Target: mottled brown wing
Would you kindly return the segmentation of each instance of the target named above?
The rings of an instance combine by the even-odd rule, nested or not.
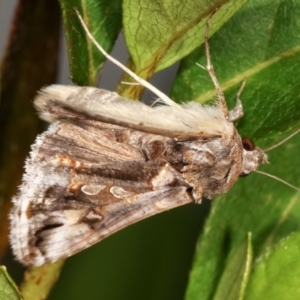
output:
[[[54,122],[47,131],[38,137],[32,148],[31,155],[26,164],[26,172],[24,176],[19,195],[14,198],[14,208],[11,214],[11,240],[14,253],[19,261],[27,265],[39,265],[61,259],[74,254],[103,239],[113,233],[137,221],[166,210],[191,202],[192,198],[188,192],[188,186],[179,173],[167,162],[163,160],[146,160],[145,156],[140,147],[141,140],[145,133],[129,134],[128,129],[91,120],[84,120],[80,115],[70,114],[70,122]]]

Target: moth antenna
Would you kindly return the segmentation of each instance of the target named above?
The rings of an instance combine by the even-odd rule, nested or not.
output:
[[[137,82],[129,82],[121,81],[122,84],[129,85],[137,85],[135,86],[141,85]]]
[[[280,182],[286,185],[299,192],[300,192],[300,189],[293,185],[276,176],[272,175],[268,173],[263,172],[258,170],[254,171],[254,172],[264,175]]]
[[[288,140],[292,138],[294,136],[300,132],[300,128],[293,133],[278,143],[264,150],[264,152],[267,152],[276,148],[284,143]]]
[[[172,107],[181,108],[181,106],[177,104],[166,95],[151,84],[145,80],[140,77],[128,68],[115,59],[106,52],[95,39],[90,32],[83,20],[81,16],[77,10],[75,10],[80,22],[88,37],[91,41],[104,56],[116,65],[133,78],[141,85],[151,91],[167,104]]]
[[[220,103],[221,108],[226,119],[228,119],[229,115],[229,113],[227,105],[224,94],[221,87],[214,70],[211,60],[209,42],[208,44],[209,34],[209,29],[211,20],[213,16],[216,12],[218,8],[217,7],[210,15],[206,23],[205,33],[204,37],[205,47],[206,58],[207,64],[205,69],[206,69],[209,74],[217,92],[217,96]],[[198,65],[202,68],[204,66]]]

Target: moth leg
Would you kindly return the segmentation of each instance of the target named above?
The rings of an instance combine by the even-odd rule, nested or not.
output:
[[[229,111],[229,115],[228,120],[232,122],[241,118],[244,114],[242,103],[240,99],[240,96],[244,88],[246,83],[246,79],[245,79],[242,84],[236,96],[236,104],[233,110]]]
[[[219,83],[212,64],[211,60],[209,44],[208,40],[209,36],[209,30],[211,19],[216,11],[212,12],[208,19],[206,23],[205,35],[204,36],[205,47],[206,59],[207,63],[206,68],[212,80],[216,90],[219,102],[220,102],[221,108],[225,117],[228,118],[229,116],[228,108],[224,94]]]

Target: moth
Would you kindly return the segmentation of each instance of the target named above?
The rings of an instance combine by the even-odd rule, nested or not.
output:
[[[13,200],[14,206],[10,215],[11,225],[10,239],[14,255],[23,265],[36,266],[66,258],[98,242],[117,231],[131,224],[161,212],[192,202],[200,203],[203,197],[210,199],[227,192],[240,177],[258,169],[258,165],[267,163],[267,155],[250,140],[241,138],[232,122],[244,115],[239,98],[243,85],[237,96],[237,104],[234,110],[229,111],[223,94],[212,66],[209,52],[208,37],[209,19],[206,24],[205,45],[208,71],[216,88],[218,99],[214,106],[205,106],[194,102],[178,105],[157,89],[112,58],[94,39],[79,16],[83,26],[89,37],[106,57],[118,65],[138,82],[155,93],[162,105],[151,107],[139,102],[126,99],[113,92],[91,87],[84,87],[53,85],[42,89],[37,96],[34,103],[42,119],[52,123],[47,131],[37,137],[25,166],[25,172],[20,190]]]

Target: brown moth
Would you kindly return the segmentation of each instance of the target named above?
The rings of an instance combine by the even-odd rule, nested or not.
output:
[[[25,172],[19,194],[13,198],[14,207],[11,213],[11,231],[10,238],[14,254],[19,261],[28,266],[39,265],[68,257],[96,243],[115,232],[131,224],[163,211],[192,202],[200,203],[203,197],[211,199],[228,191],[241,175],[246,175],[258,168],[259,164],[267,163],[267,155],[249,140],[242,140],[235,127],[233,121],[241,117],[243,112],[239,98],[243,85],[238,94],[236,108],[232,111],[228,111],[224,95],[215,74],[210,60],[208,40],[208,20],[205,38],[207,69],[217,90],[218,102],[211,107],[192,102],[179,106],[164,94],[117,62],[98,45],[100,51],[136,79],[138,83],[153,91],[165,105],[150,107],[138,102],[126,99],[113,92],[90,87],[83,87],[52,85],[41,90],[34,101],[41,118],[52,123],[48,130],[38,137],[26,162]],[[96,43],[86,28],[83,24],[91,40]]]

